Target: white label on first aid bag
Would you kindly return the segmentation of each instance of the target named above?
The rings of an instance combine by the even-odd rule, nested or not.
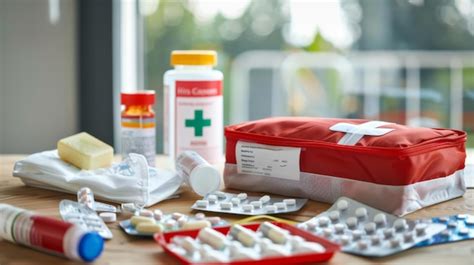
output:
[[[300,169],[299,165],[301,148],[287,147],[283,147],[267,145],[238,141],[236,147],[236,157],[238,173],[259,175],[264,176],[280,178],[299,181],[300,177]]]

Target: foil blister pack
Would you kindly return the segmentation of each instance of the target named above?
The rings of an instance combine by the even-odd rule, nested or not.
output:
[[[262,215],[277,214],[293,212],[300,210],[307,201],[307,199],[293,198],[274,198],[269,195],[259,196],[249,196],[245,193],[241,193],[237,194],[218,191],[207,195],[202,199],[195,202],[191,208],[196,210],[230,214],[249,215]]]
[[[447,225],[434,222],[429,222],[425,220],[413,221],[406,219],[397,217],[346,197],[341,197],[325,212],[303,223],[298,224],[299,227],[341,245],[341,251],[363,256],[380,257],[391,255],[405,250],[412,247],[421,242],[429,239],[445,229]]]

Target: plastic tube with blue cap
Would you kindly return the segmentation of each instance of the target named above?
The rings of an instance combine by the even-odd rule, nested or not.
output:
[[[8,241],[26,246],[43,252],[65,257],[75,260],[90,262],[99,257],[103,250],[104,244],[104,240],[95,232],[89,232],[77,225],[48,217],[37,215],[29,211],[5,204],[0,204],[0,237]]]

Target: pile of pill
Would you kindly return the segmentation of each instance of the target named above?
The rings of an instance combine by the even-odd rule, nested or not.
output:
[[[59,205],[60,214],[63,220],[69,222],[73,223],[80,226],[88,231],[94,231],[96,232],[105,239],[110,239],[113,237],[112,233],[95,211],[88,207],[83,204],[76,202],[68,200],[62,200]],[[115,218],[115,213],[107,213],[112,214]],[[100,214],[105,214],[104,212]]]
[[[245,193],[236,194],[217,191],[204,197],[204,198],[195,202],[191,208],[199,210],[224,213],[228,213],[246,215],[256,215],[275,214],[293,212],[300,210],[308,200],[306,199],[296,199],[292,198],[282,199],[273,198],[268,195],[260,196],[262,197],[254,196],[249,196]]]
[[[361,203],[346,197],[340,197],[332,206],[329,210],[297,226],[301,228],[321,236],[342,246],[342,251],[359,255],[379,257],[390,255],[405,250],[414,246],[418,243],[428,239],[445,229],[445,225],[420,221],[412,221],[394,216]]]
[[[259,226],[257,231],[252,230],[243,226],[237,224],[230,227],[227,236],[211,228],[202,228],[195,239],[189,236],[176,236],[172,237],[169,247],[174,253],[183,257],[190,262],[198,262],[202,263],[217,262],[227,262],[241,260],[261,260],[270,257],[291,257],[299,254],[308,253],[316,254],[326,252],[326,248],[322,245],[316,242],[308,241],[301,237],[296,235],[292,235],[289,231],[269,222],[264,222]]]
[[[465,240],[474,239],[474,215],[462,214],[456,214],[458,215],[449,216],[435,217],[428,221],[432,222],[446,225],[446,229],[445,229],[438,234],[425,241],[418,243],[415,247],[421,247],[433,245],[453,242]]]
[[[197,213],[193,216],[188,216],[184,214],[176,212],[171,214],[164,214],[161,210],[157,209],[153,210],[141,209],[133,216],[128,220],[121,221],[119,224],[123,228],[125,232],[131,235],[144,236],[150,236],[155,233],[173,231],[198,229],[206,227],[218,226],[222,226],[228,223],[219,217],[208,217],[202,213]]]

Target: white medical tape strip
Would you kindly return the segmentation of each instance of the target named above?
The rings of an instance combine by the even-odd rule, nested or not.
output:
[[[347,133],[338,141],[338,144],[343,145],[354,145],[362,139],[365,135],[374,136],[379,136],[384,135],[394,130],[395,129],[382,128],[378,128],[378,127],[390,124],[392,123],[381,121],[371,121],[357,125],[356,124],[344,123],[338,123],[330,127],[330,130],[335,131]]]

